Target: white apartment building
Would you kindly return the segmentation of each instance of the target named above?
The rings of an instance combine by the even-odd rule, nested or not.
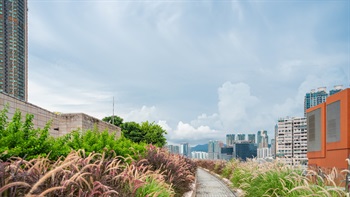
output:
[[[263,148],[258,148],[257,151],[257,158],[266,159],[266,158],[270,158],[272,157],[272,153],[271,148],[265,147]]]
[[[282,118],[278,120],[276,136],[276,159],[284,162],[288,165],[296,165],[305,164],[307,161],[307,122],[305,117],[285,117],[287,118]]]
[[[191,158],[194,159],[208,159],[208,153],[206,152],[197,151],[193,151],[192,153],[191,151]]]
[[[185,142],[187,143],[181,143],[180,145],[180,149],[179,151],[182,156],[188,157],[192,156],[190,154],[190,147],[189,143]]]

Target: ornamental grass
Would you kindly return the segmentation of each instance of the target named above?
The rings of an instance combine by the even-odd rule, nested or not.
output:
[[[225,163],[224,168],[221,161],[204,161],[199,160],[196,162],[198,166],[214,171],[231,181],[234,188],[243,191],[244,196],[254,197],[261,196],[277,197],[281,196],[288,197],[313,196],[326,197],[339,197],[346,196],[344,189],[340,184],[336,184],[336,179],[340,179],[344,180],[348,171],[344,170],[339,173],[336,169],[332,169],[330,173],[326,173],[309,169],[307,170],[300,167],[292,167],[276,161],[272,162],[259,162],[254,159],[243,162],[235,159]]]
[[[181,196],[185,193],[192,190],[192,184],[195,180],[195,175],[197,167],[194,161],[192,160],[177,154],[170,154],[166,149],[160,149],[152,145],[148,147],[146,155],[143,160],[140,160],[137,165],[143,165],[150,166],[150,170],[159,170],[164,176],[166,182],[172,185],[175,191],[175,196]]]
[[[111,196],[123,196],[127,197],[131,196],[157,196],[166,197],[175,195],[174,191],[170,184],[166,183],[164,177],[159,170],[151,170],[148,166],[131,164],[125,160],[131,160],[131,158],[106,158],[104,153],[92,153],[86,156],[84,151],[74,151],[66,157],[55,161],[51,161],[46,158],[39,158],[28,161],[18,158],[12,158],[6,162],[0,162],[0,196],[6,196],[10,197],[19,196]]]

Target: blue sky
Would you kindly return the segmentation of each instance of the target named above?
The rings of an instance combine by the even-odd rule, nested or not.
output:
[[[112,101],[115,97],[115,113],[128,121],[142,122],[147,120],[156,122],[168,131],[167,139],[171,143],[188,142],[192,144],[205,143],[211,139],[224,140],[226,133],[254,133],[262,129],[267,130],[271,136],[278,117],[303,116],[303,98],[306,92],[312,89],[325,86],[329,89],[339,84],[349,87],[349,50],[350,4],[347,0],[329,1],[285,1],[281,0],[261,1],[130,1],[103,1],[98,0],[56,1],[28,0],[29,6],[29,102],[43,107],[51,111],[68,112],[83,112],[99,118],[112,115]]]

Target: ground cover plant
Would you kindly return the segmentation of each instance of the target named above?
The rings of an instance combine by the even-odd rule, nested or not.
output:
[[[244,195],[253,197],[260,196],[284,196],[288,197],[311,196],[321,196],[330,197],[347,196],[343,190],[343,187],[339,187],[334,180],[340,176],[345,177],[346,171],[344,171],[340,174],[334,169],[328,174],[321,174],[318,172],[311,170],[304,170],[300,168],[291,167],[279,162],[257,162],[257,160],[249,160],[245,162],[242,162],[238,160],[232,160],[223,166],[222,167],[222,162],[208,161],[197,161],[197,165],[210,170],[215,171],[232,182],[234,188],[238,188],[243,190]]]

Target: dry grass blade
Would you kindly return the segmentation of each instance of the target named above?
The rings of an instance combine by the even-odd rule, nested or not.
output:
[[[12,182],[14,183],[10,183],[6,185],[1,188],[0,189],[0,194],[1,194],[9,188],[16,186],[20,186],[31,187],[30,185],[24,182]]]
[[[63,189],[66,187],[60,186],[56,187],[54,187],[47,189],[37,196],[44,196],[49,193],[56,190]]]
[[[288,193],[290,193],[294,191],[299,190],[310,191],[308,192],[313,193],[312,189],[309,188],[311,187],[303,186],[300,186],[296,187],[290,190]]]
[[[111,194],[116,194],[116,195],[120,194],[116,191],[114,190],[110,190],[108,191],[107,191],[103,194],[106,196],[111,196]]]
[[[83,171],[84,171],[89,168],[93,169],[95,166],[97,169],[98,165],[96,164],[89,164],[85,166],[80,170]]]
[[[317,187],[321,190],[316,193],[320,193],[324,194],[328,197],[332,197],[332,196],[326,189],[322,187]]]
[[[342,189],[338,188],[331,188],[327,189],[328,193],[330,191],[336,192],[338,195],[339,196],[345,196],[346,194]]]
[[[304,197],[324,197],[322,195],[318,194],[310,194],[306,196]]]
[[[32,188],[29,192],[28,194],[32,194],[45,180],[52,176],[52,174],[57,172],[70,165],[74,162],[76,161],[73,160],[61,165],[50,171],[41,178],[38,181]]]

